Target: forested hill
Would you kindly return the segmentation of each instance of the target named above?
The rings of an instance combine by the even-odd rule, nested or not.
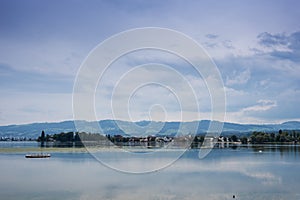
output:
[[[123,121],[103,120],[98,122],[103,130],[103,134],[118,135],[126,135],[127,132],[130,135],[175,135],[180,125],[182,126],[182,130],[184,130],[184,134],[190,133],[192,128],[197,122],[182,122],[184,123],[176,122],[151,122],[151,128],[146,128],[150,122],[148,121],[133,122]],[[0,126],[0,137],[21,137],[36,138],[40,135],[42,130],[44,130],[46,134],[53,134],[63,132],[75,132],[77,131],[74,124],[74,121],[62,121],[64,122],[48,123],[36,123],[21,125],[16,125]],[[222,134],[225,135],[250,133],[254,131],[272,132],[276,132],[280,129],[285,130],[300,130],[300,122],[296,121],[290,121],[285,123],[277,124],[266,124],[262,125],[254,124],[250,124],[224,123],[223,130]],[[210,123],[209,119],[200,121],[197,133],[201,134],[206,132]],[[98,132],[96,129],[91,128],[87,128],[87,132],[93,133]],[[85,122],[87,126],[93,122]],[[142,127],[142,129],[138,129],[135,127]],[[121,125],[122,129],[118,126]]]

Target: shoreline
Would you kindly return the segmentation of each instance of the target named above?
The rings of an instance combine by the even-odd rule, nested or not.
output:
[[[167,148],[161,147],[162,148],[147,146],[125,146],[127,145],[121,146],[114,146],[80,147],[24,147],[19,147],[21,146],[13,147],[0,147],[0,153],[33,153],[37,152],[64,153],[85,153],[101,151],[105,152],[110,151],[112,152],[117,151],[122,151],[133,152],[142,150],[143,151],[147,151],[151,152],[156,151],[174,151],[178,150],[179,151],[188,150],[213,149],[236,149],[251,148],[255,151],[258,149],[286,148],[296,148],[294,147],[300,148],[300,144],[293,144],[289,143],[281,144],[248,144],[232,143],[228,143],[228,145],[220,146],[221,143],[216,143],[214,147],[208,146],[202,146],[193,148],[189,147],[190,148],[185,148],[181,146],[172,146],[171,148]]]

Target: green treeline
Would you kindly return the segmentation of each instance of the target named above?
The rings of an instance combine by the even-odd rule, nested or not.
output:
[[[95,142],[104,141],[106,137],[100,134],[96,134],[81,132],[69,132],[65,133],[63,132],[58,134],[50,135],[48,134],[45,136],[44,130],[41,135],[41,136],[38,137],[37,141],[40,142],[42,147],[46,146],[49,147],[82,147],[84,146],[83,142],[87,141],[91,141]]]
[[[249,142],[253,144],[257,144],[276,143],[298,143],[296,142],[300,141],[300,131],[298,130],[285,131],[279,130],[278,133],[273,133],[257,132],[253,132],[249,139],[250,139]]]
[[[44,142],[51,142],[55,141],[64,142],[71,142],[90,141],[95,141],[104,140],[106,137],[100,134],[95,134],[82,132],[78,133],[80,132],[73,133],[75,132],[69,132],[65,133],[63,132],[58,134],[50,135],[46,134],[48,135],[45,136],[42,131],[41,137],[40,135],[38,139],[36,140],[40,142],[46,141]]]
[[[46,134],[43,130],[40,137],[36,140],[42,145],[53,142],[57,146],[83,146],[83,142],[87,141],[90,142],[97,142],[110,140],[112,142],[116,144],[135,144],[148,143],[155,146],[155,144],[167,143],[173,141],[188,141],[190,137],[186,136],[172,137],[166,136],[162,136],[132,137],[117,135],[106,135],[96,134],[81,132],[73,132],[61,133],[52,135]],[[226,142],[248,144],[256,144],[279,143],[298,143],[300,140],[300,130],[280,130],[276,133],[272,132],[259,132],[255,131],[248,135],[247,136],[242,134],[237,135],[233,135],[226,137],[221,136],[218,138],[218,142]],[[196,135],[192,140],[192,146],[196,146],[203,143],[205,135]]]
[[[300,140],[300,131],[298,130],[279,130],[278,133],[270,132],[261,132],[255,131],[251,133],[249,137],[241,135],[240,136],[240,137],[233,135],[227,138],[223,138],[223,141],[230,142],[239,142],[243,144],[264,144],[271,143],[275,144],[286,143],[298,143]],[[219,138],[219,142],[221,141]]]

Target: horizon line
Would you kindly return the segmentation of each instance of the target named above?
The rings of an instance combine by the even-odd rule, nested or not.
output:
[[[133,121],[118,119],[102,119],[94,121],[84,120],[79,120],[65,119],[67,120],[55,121],[50,121],[32,122],[27,122],[16,124],[18,123],[6,124],[0,125],[0,127],[7,126],[14,126],[27,125],[34,124],[53,123],[74,122],[77,121],[83,121],[91,123],[91,122],[110,121],[118,121],[136,123],[145,121],[146,122],[155,122],[160,123],[158,122],[167,123],[175,122],[182,123],[196,122],[207,121],[213,121],[223,123],[239,124],[244,125],[266,125],[279,124],[283,124],[289,122],[299,122],[300,124],[300,119],[290,120],[283,121],[279,122],[259,123],[245,123],[237,122],[221,121],[206,119],[202,119],[187,121],[175,121],[177,120],[171,121],[163,121],[149,120],[145,120],[145,119],[137,121]]]

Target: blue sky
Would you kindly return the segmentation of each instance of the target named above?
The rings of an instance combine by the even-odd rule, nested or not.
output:
[[[81,64],[92,49],[101,42],[111,36],[125,30],[142,27],[160,27],[173,29],[188,35],[202,45],[218,67],[221,73],[225,87],[227,110],[225,121],[244,123],[275,123],[290,120],[300,120],[300,109],[298,105],[300,97],[300,18],[299,1],[284,0],[246,1],[231,0],[227,1],[143,1],[139,0],[117,1],[47,1],[29,0],[25,1],[11,0],[0,0],[0,125],[52,121],[73,120],[72,105],[72,95],[74,80]],[[111,74],[120,74],[133,65],[146,63],[151,59],[144,55],[158,56],[162,62],[166,57],[153,53],[143,52],[116,62]],[[133,119],[148,119],[144,107],[155,103],[157,99],[144,94],[144,101],[136,101]],[[173,66],[177,67],[182,73],[186,73],[196,91],[202,91],[203,83],[200,79],[188,75],[188,66],[175,59],[170,59]],[[153,87],[147,90],[159,95],[159,105],[170,102],[170,96],[164,98],[164,90]],[[104,103],[95,106],[100,109],[98,119],[112,118]],[[200,119],[209,118],[209,109],[205,109],[207,102],[205,94],[199,101],[203,109]],[[167,120],[178,120],[176,110],[169,105],[170,114]],[[97,97],[100,102],[108,102],[109,97],[101,96],[101,90]],[[153,120],[161,120],[161,115],[155,115],[154,109]],[[107,80],[106,85],[112,87],[114,83]]]

